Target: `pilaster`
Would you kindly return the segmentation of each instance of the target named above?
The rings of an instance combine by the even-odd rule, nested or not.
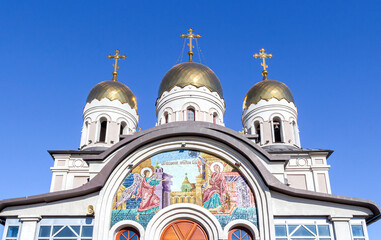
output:
[[[351,239],[351,230],[349,221],[351,220],[352,216],[330,216],[329,219],[333,224],[335,239],[336,240],[347,240]]]
[[[36,234],[37,226],[38,222],[41,220],[41,216],[18,216],[18,217],[22,223],[21,231],[19,240],[34,240]]]

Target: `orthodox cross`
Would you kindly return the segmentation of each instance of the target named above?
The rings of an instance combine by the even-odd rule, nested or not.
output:
[[[272,58],[274,56],[270,53],[271,54],[267,54],[266,55],[264,47],[263,49],[262,47],[262,49],[260,49],[260,53],[259,54],[255,53],[253,56],[256,58],[262,58],[262,60],[261,67],[262,65],[264,70],[262,72],[263,77],[264,75],[264,79],[267,79],[268,70],[267,72],[266,68],[268,68],[268,65],[266,65],[265,60],[268,56],[268,58]]]
[[[188,30],[189,34],[182,34],[181,37],[184,38],[188,38],[189,40],[189,45],[188,43],[189,49],[189,53],[188,51],[189,58],[189,62],[192,62],[193,60],[193,51],[192,51],[194,47],[192,44],[192,41],[195,37],[196,39],[201,37],[201,35],[197,34],[193,34],[193,29],[191,28],[189,29]]]
[[[117,66],[117,63],[119,59],[124,59],[127,57],[124,55],[119,55],[120,51],[117,49],[115,50],[115,54],[114,56],[108,55],[107,57],[110,59],[115,59],[115,64],[113,64],[114,68],[113,76],[112,80],[115,81],[117,81],[117,77],[118,75],[117,68],[118,70],[119,66]]]

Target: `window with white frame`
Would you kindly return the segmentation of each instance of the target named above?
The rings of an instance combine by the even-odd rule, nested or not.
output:
[[[20,220],[16,218],[14,219],[11,218],[6,220],[6,224],[4,230],[4,236],[5,236],[4,240],[18,240],[20,235],[21,229],[21,224]]]
[[[19,235],[20,226],[8,226],[5,240],[17,240]]]
[[[351,220],[350,222],[351,228],[352,240],[366,240],[368,239],[365,225],[365,221],[363,220]]]
[[[275,222],[275,232],[276,240],[334,240],[333,236],[332,225],[328,221],[323,219],[319,220],[303,219],[291,219],[283,220],[277,219]]]
[[[80,218],[76,219],[42,219],[39,224],[39,228],[36,239],[41,240],[92,240],[93,232],[92,218]]]

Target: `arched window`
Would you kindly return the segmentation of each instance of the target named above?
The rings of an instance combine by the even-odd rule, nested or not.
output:
[[[121,122],[120,127],[120,135],[126,134],[125,129],[126,131],[126,125],[128,125],[124,122]]]
[[[116,240],[139,240],[139,234],[135,229],[131,228],[126,228],[119,231],[116,236]]]
[[[255,131],[255,132],[258,136],[256,143],[260,143],[261,141],[261,128],[260,123],[259,121],[255,121],[254,125]]]
[[[273,125],[274,141],[275,143],[279,143],[283,142],[282,139],[282,128],[281,119],[278,117],[274,117],[273,120]]]
[[[217,124],[218,117],[217,113],[214,113],[213,116],[213,123],[216,124]]]
[[[168,112],[165,112],[164,115],[164,123],[169,123],[169,117]]]
[[[188,108],[187,111],[187,120],[190,121],[195,121],[195,110],[192,108]]]
[[[107,124],[107,119],[105,118],[101,118],[100,121],[100,127],[99,142],[105,142],[106,140]]]
[[[228,239],[231,240],[253,240],[252,234],[246,229],[242,227],[238,227],[234,228],[229,231],[229,235]]]

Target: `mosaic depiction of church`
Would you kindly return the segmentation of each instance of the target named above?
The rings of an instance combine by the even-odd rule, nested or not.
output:
[[[115,195],[113,203],[111,226],[120,221],[125,220],[133,220],[138,222],[145,227],[151,219],[159,210],[172,204],[181,203],[190,203],[202,206],[210,211],[219,221],[222,227],[233,220],[240,219],[245,219],[257,225],[257,214],[254,195],[244,178],[239,173],[236,168],[228,164],[224,161],[212,155],[197,151],[185,150],[178,150],[158,154],[150,158],[145,160],[131,171],[127,176]]]

